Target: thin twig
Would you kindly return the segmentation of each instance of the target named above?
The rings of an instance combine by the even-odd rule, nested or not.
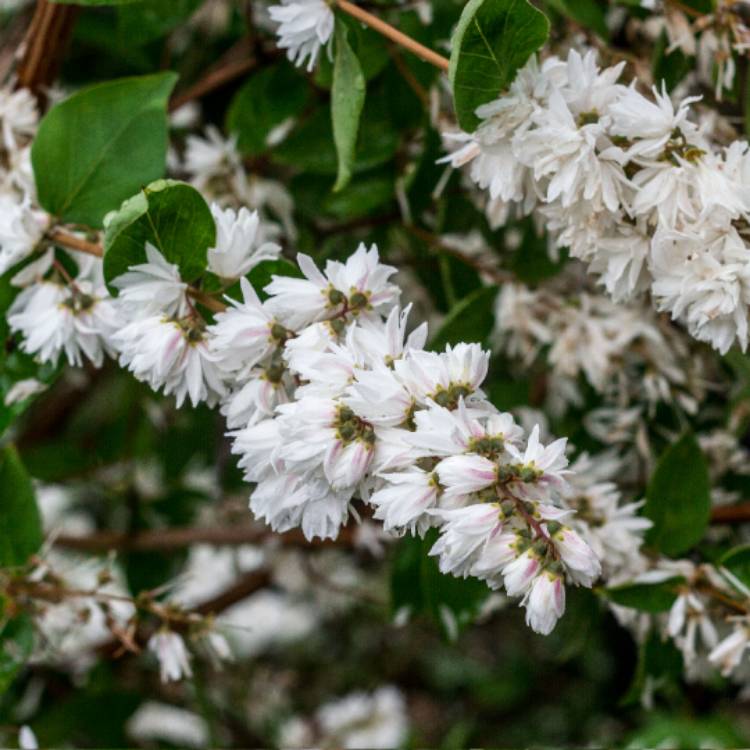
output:
[[[112,550],[135,551],[166,550],[180,549],[199,543],[226,546],[235,546],[247,544],[257,544],[271,539],[288,546],[350,546],[353,542],[354,529],[347,527],[342,529],[337,540],[315,540],[308,542],[300,531],[292,531],[281,534],[270,534],[267,528],[258,526],[241,526],[236,527],[196,528],[170,528],[159,530],[146,530],[133,534],[106,531],[96,532],[85,536],[79,535],[60,534],[54,538],[53,543],[59,547],[86,552],[107,552]]]
[[[449,65],[449,60],[421,44],[384,21],[347,0],[334,0],[337,7],[344,12],[355,18],[400,46],[408,50],[423,60],[444,71],[448,71]]]
[[[99,257],[103,257],[103,249],[101,244],[88,241],[78,237],[58,227],[49,231],[47,235],[51,241],[64,247]]]
[[[61,5],[52,3],[47,0],[38,0],[37,5],[23,44],[17,71],[17,84],[19,88],[28,88],[42,101],[45,97],[45,89],[56,79],[79,9],[76,5]]]
[[[253,69],[256,64],[255,58],[248,58],[227,62],[221,66],[211,71],[186,90],[172,97],[169,103],[169,111],[173,112],[192,100],[200,98],[225,85]]]
[[[744,502],[738,504],[726,506],[721,506],[713,508],[711,514],[711,523],[743,523],[750,522],[750,502]]]
[[[188,287],[187,292],[188,296],[205,307],[213,312],[221,312],[227,309],[227,305],[221,301],[213,297],[206,293],[192,287]]]

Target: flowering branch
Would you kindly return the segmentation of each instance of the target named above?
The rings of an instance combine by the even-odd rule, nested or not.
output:
[[[339,9],[353,17],[402,47],[410,51],[424,61],[431,64],[440,69],[447,72],[449,65],[449,60],[418,42],[384,21],[347,0],[334,0],[335,4]]]

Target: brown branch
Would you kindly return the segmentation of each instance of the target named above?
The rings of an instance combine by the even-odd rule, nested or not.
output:
[[[734,505],[714,507],[711,513],[711,523],[743,523],[750,522],[750,502],[745,502]]]
[[[245,38],[240,40],[232,47],[196,82],[183,91],[175,94],[169,102],[169,111],[173,112],[192,100],[198,99],[222,87],[253,69],[257,64],[256,58],[252,57],[249,39]]]
[[[146,530],[133,534],[106,531],[98,532],[85,536],[61,534],[54,538],[54,544],[58,547],[85,552],[107,552],[111,550],[132,551],[168,550],[179,549],[200,543],[228,546],[236,546],[246,544],[256,544],[276,538],[284,546],[350,546],[353,542],[354,530],[350,527],[343,528],[336,540],[314,540],[309,543],[298,529],[281,534],[271,534],[266,527],[258,526],[234,527],[200,528],[169,528],[161,530]]]
[[[449,65],[449,60],[411,38],[379,18],[347,0],[333,0],[338,8],[376,31],[397,44],[413,53],[424,61],[433,65],[443,71],[448,71]]]
[[[261,589],[271,584],[271,574],[266,571],[257,571],[246,574],[222,592],[196,606],[190,613],[206,616],[217,614]]]
[[[101,244],[88,241],[78,237],[58,227],[56,227],[49,231],[47,236],[53,242],[64,247],[99,257],[103,257],[103,249]]]
[[[227,309],[227,305],[219,300],[206,293],[192,287],[187,288],[187,294],[194,300],[213,312],[221,312]]]
[[[57,77],[79,10],[76,5],[59,5],[43,0],[38,0],[36,8],[23,43],[21,57],[17,71],[17,87],[30,89],[42,101],[45,89],[54,82]]]

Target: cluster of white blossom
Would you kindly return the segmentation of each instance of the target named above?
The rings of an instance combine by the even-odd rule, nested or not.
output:
[[[262,303],[248,283],[243,284],[244,301],[219,314],[210,330],[217,367],[236,378],[223,406],[234,432],[234,448],[248,481],[258,484],[251,498],[252,511],[280,532],[300,525],[307,537],[334,537],[349,516],[355,497],[371,505],[387,531],[420,533],[436,525],[442,532],[431,553],[438,556],[442,570],[458,575],[473,575],[522,598],[532,628],[548,633],[564,609],[564,582],[590,586],[600,573],[600,565],[592,551],[566,522],[572,513],[559,505],[559,492],[565,488],[565,440],[542,446],[536,428],[527,439],[509,414],[497,413],[479,389],[488,368],[488,354],[475,344],[458,344],[440,353],[425,351],[426,325],[406,334],[408,310],[397,308],[398,289],[388,281],[395,269],[380,264],[376,248],[361,247],[344,263],[329,261],[323,274],[306,255],[298,258],[304,278],[277,277],[265,288],[269,298]]]
[[[706,392],[704,360],[687,346],[683,335],[640,301],[618,305],[602,294],[571,289],[567,279],[562,276],[553,282],[533,289],[519,282],[508,282],[501,287],[495,307],[495,327],[492,346],[527,369],[542,355],[547,377],[548,406],[553,413],[560,413],[568,405],[581,406],[584,400],[580,382],[582,378],[621,413],[630,408],[652,412],[658,403],[675,403],[689,414],[694,414]]]
[[[727,149],[715,149],[700,128],[690,120],[692,97],[674,104],[664,89],[646,97],[633,85],[617,84],[624,64],[599,70],[593,51],[583,56],[572,50],[565,61],[553,56],[540,63],[534,56],[518,74],[507,95],[476,109],[481,122],[473,134],[460,133],[447,136],[462,145],[447,158],[456,167],[468,165],[471,179],[490,195],[489,213],[501,224],[511,211],[535,215],[543,221],[557,246],[569,248],[571,255],[586,262],[616,302],[624,301],[648,289],[658,308],[686,325],[692,335],[724,353],[736,342],[744,349],[748,341],[748,305],[750,301],[750,265],[746,262],[748,218],[750,214],[750,149],[746,141],[734,141]]]

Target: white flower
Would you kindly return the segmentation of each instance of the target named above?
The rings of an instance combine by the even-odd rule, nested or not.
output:
[[[692,335],[701,340],[710,342],[722,354],[726,353],[736,339],[744,351],[748,342],[748,306],[750,302],[750,264],[746,263],[747,246],[735,228],[730,225],[720,231],[705,227],[699,232],[684,232],[668,231],[658,232],[653,241],[652,271],[654,276],[653,293],[661,309],[669,311],[674,317],[685,321]]]
[[[23,401],[30,397],[46,390],[47,385],[33,378],[29,378],[20,380],[14,383],[5,395],[4,402],[5,406],[9,406]]]
[[[591,587],[593,583],[601,574],[601,564],[592,550],[581,537],[568,527],[564,526],[551,536],[567,573],[574,582],[587,587]]]
[[[144,316],[149,313],[161,312],[167,315],[185,315],[187,311],[186,290],[188,285],[181,279],[178,266],[168,262],[154,246],[146,241],[145,248],[147,262],[131,266],[127,272],[115,278],[112,283],[119,291],[118,300],[128,314]]]
[[[336,538],[342,525],[346,522],[349,514],[349,507],[352,496],[351,490],[334,490],[326,477],[319,473],[309,473],[302,477],[286,471],[278,476],[269,476],[260,481],[251,496],[250,507],[256,517],[266,521],[274,531],[283,532],[299,526],[308,540],[318,537],[322,539]]]
[[[20,728],[18,742],[19,747],[22,750],[38,750],[39,745],[36,737],[32,729],[28,725],[24,725]]]
[[[677,597],[670,610],[667,627],[667,632],[675,641],[682,652],[686,666],[690,666],[697,656],[697,637],[700,632],[702,644],[708,649],[714,649],[718,642],[718,634],[709,614],[703,602],[698,595],[689,590],[685,590]]]
[[[506,565],[502,572],[505,589],[510,596],[519,596],[526,593],[541,570],[541,564],[539,559],[530,547],[524,551]]]
[[[249,373],[249,378],[245,384],[232,392],[226,397],[222,405],[221,412],[227,419],[228,428],[242,427],[272,416],[277,405],[288,402],[293,383],[287,374],[276,365],[273,364],[266,368],[257,368]]]
[[[193,183],[198,190],[210,192],[209,188],[212,180],[236,176],[242,170],[241,163],[241,158],[237,149],[237,136],[225,137],[214,125],[209,125],[205,130],[205,138],[194,135],[189,135],[186,140],[186,149],[184,159],[184,169],[193,176]]]
[[[379,475],[386,481],[386,485],[371,495],[368,502],[375,507],[374,518],[381,520],[386,531],[403,531],[408,529],[413,533],[422,533],[436,521],[426,512],[436,506],[440,490],[436,477],[431,473],[414,467],[411,471],[387,473]]]
[[[473,396],[479,398],[484,396],[479,387],[487,374],[489,359],[489,353],[485,351],[477,344],[460,343],[454,346],[447,345],[445,352],[412,351],[405,357],[394,362],[395,373],[419,403],[424,405],[430,399],[442,407],[455,408],[462,397],[473,404]]]
[[[23,290],[14,301],[9,310],[8,320],[11,330],[21,333],[24,338],[21,344],[23,351],[35,355],[43,362],[56,362],[63,351],[70,365],[81,366],[85,356],[98,368],[102,364],[105,354],[112,354],[111,337],[120,324],[116,310],[104,288],[79,275],[71,285],[67,286],[49,281],[40,282]]]
[[[548,635],[554,628],[558,620],[563,614],[565,610],[565,589],[561,576],[544,571],[534,579],[525,601],[526,615],[526,622],[534,631],[543,635]]]
[[[260,300],[248,280],[244,278],[240,280],[243,302],[231,299],[229,308],[215,316],[215,323],[208,328],[210,349],[217,363],[225,373],[233,378],[246,378],[253,367],[273,353],[286,339],[289,332],[277,322],[266,306]]]
[[[282,0],[282,5],[274,5],[269,8],[271,19],[280,24],[277,33],[279,38],[278,47],[287,50],[287,58],[296,65],[303,65],[307,60],[307,70],[312,71],[322,46],[326,45],[330,38],[334,28],[334,15],[329,4],[323,0]]]
[[[276,259],[282,249],[275,243],[264,241],[257,211],[251,213],[244,206],[237,212],[230,208],[223,209],[215,203],[210,206],[216,225],[216,245],[208,251],[208,269],[220,277],[229,279],[242,277],[262,261]]]
[[[162,741],[177,746],[201,748],[209,744],[209,731],[205,720],[197,714],[180,707],[154,701],[148,701],[141,704],[127,721],[126,728],[128,735],[140,743],[146,743]]]
[[[519,462],[537,475],[536,481],[543,484],[548,484],[559,488],[565,486],[564,476],[569,473],[565,468],[569,463],[565,455],[567,439],[563,438],[557,440],[545,447],[539,440],[539,425],[535,425],[528,439],[526,448],[523,454],[510,443],[507,448],[508,452]]]
[[[687,138],[695,138],[697,128],[688,121],[689,105],[701,98],[693,97],[682,100],[676,110],[664,84],[661,93],[655,86],[652,90],[655,101],[650,101],[636,90],[635,82],[628,88],[624,89],[618,99],[609,106],[608,113],[612,119],[612,133],[636,141],[628,150],[629,157],[657,158],[677,129]]]
[[[32,93],[27,89],[21,88],[13,90],[9,87],[0,88],[0,122],[2,129],[3,146],[10,151],[18,147],[23,141],[31,138],[35,134],[38,122],[38,114],[36,101]]]
[[[388,749],[402,746],[406,739],[408,730],[408,721],[405,701],[399,690],[390,686],[379,687],[373,694],[354,693],[322,706],[316,713],[317,724],[324,735],[320,745],[355,749],[360,748]]]
[[[40,242],[49,224],[50,218],[46,213],[33,207],[29,199],[20,200],[9,194],[0,194],[0,275],[32,253]]]
[[[445,487],[445,494],[447,498],[465,495],[481,490],[496,483],[498,479],[497,465],[485,457],[474,454],[465,454],[445,458],[437,465],[436,469],[441,485]]]
[[[373,457],[375,435],[371,425],[358,417],[346,406],[333,399],[307,396],[297,401],[277,407],[280,434],[282,441],[277,453],[292,471],[306,473],[322,470],[333,489],[343,490],[353,488],[363,479]]]
[[[715,666],[719,667],[723,676],[729,676],[739,666],[743,656],[750,645],[750,629],[745,622],[737,622],[731,634],[718,643],[709,654],[709,659]]]
[[[434,515],[442,521],[440,536],[430,551],[430,555],[439,556],[439,567],[441,572],[466,577],[480,558],[483,548],[488,539],[502,530],[502,515],[497,503],[480,503],[464,508],[432,511]]]
[[[178,681],[185,677],[192,677],[192,671],[190,665],[190,655],[181,636],[173,631],[162,629],[150,637],[148,644],[149,650],[155,654],[160,666],[160,676],[162,682]]]
[[[155,390],[163,388],[165,395],[174,394],[179,408],[187,396],[194,407],[203,400],[210,405],[214,404],[226,393],[218,369],[208,348],[208,343],[201,325],[193,319],[172,319],[158,314],[132,321],[112,336],[112,341],[120,353],[120,364],[131,371],[137,379],[146,382]]]
[[[387,281],[397,269],[379,263],[378,249],[373,245],[369,250],[361,243],[356,252],[343,263],[336,261],[327,261],[324,274],[320,272],[310,257],[300,253],[297,260],[305,279],[275,276],[265,290],[271,296],[267,303],[270,310],[276,314],[284,325],[297,329],[316,321],[349,313],[353,315],[366,317],[388,311],[397,301],[399,289]]]

